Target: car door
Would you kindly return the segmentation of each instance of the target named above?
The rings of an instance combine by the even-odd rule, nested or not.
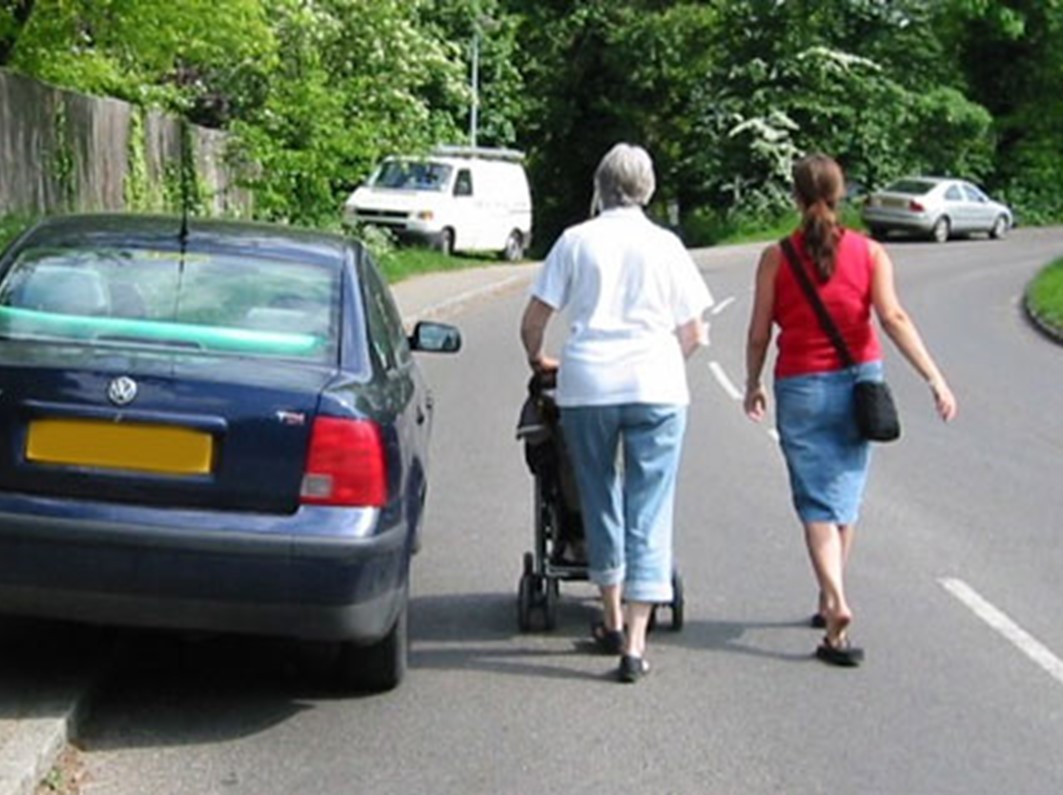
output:
[[[471,168],[463,167],[458,170],[455,178],[453,191],[454,224],[456,236],[456,248],[463,250],[474,250],[482,245],[480,199]]]
[[[967,199],[959,183],[949,183],[943,194],[945,205],[945,214],[949,216],[952,232],[962,232],[968,230],[972,222],[972,212]]]
[[[996,218],[996,212],[984,193],[976,187],[968,183],[963,183],[962,187],[966,200],[966,204],[969,209],[970,217],[969,230],[985,231],[991,228]]]
[[[402,510],[407,516],[411,530],[416,530],[425,492],[425,471],[427,467],[427,451],[431,425],[431,398],[420,370],[413,357],[403,323],[388,286],[369,256],[363,254],[363,278],[370,353],[384,379],[382,400],[394,418],[392,432],[386,436],[390,462],[398,462],[400,471],[389,478],[389,484],[402,490]]]

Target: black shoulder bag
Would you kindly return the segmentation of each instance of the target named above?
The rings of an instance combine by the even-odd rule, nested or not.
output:
[[[869,441],[886,442],[896,440],[900,435],[900,425],[897,410],[890,389],[884,381],[857,381],[854,387],[854,407],[856,423],[862,436]],[[855,363],[845,342],[819,295],[789,238],[783,238],[779,241],[784,255],[815,312],[822,327],[830,338],[846,368],[854,367]]]

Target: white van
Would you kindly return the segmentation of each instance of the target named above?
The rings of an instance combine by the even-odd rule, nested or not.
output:
[[[393,157],[385,159],[375,170],[365,185],[354,191],[344,204],[344,218],[350,222],[375,225],[390,230],[400,239],[413,239],[428,243],[448,254],[457,251],[497,251],[510,261],[520,260],[531,241],[532,207],[528,180],[522,164],[523,154],[515,150],[474,147],[440,147],[427,157]]]

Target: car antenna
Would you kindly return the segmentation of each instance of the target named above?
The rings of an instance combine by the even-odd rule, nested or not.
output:
[[[189,214],[190,196],[189,173],[190,165],[188,155],[190,147],[188,136],[189,121],[185,118],[181,118],[179,129],[179,172],[181,215],[181,222],[179,232],[179,253],[177,283],[174,297],[173,318],[175,322],[179,315],[189,229]]]
[[[181,223],[179,237],[182,270],[183,270],[184,256],[189,231],[188,224],[190,197],[188,152],[189,148],[188,135],[188,128],[189,124],[187,119],[182,118],[180,122],[180,138],[179,142],[180,152],[179,156],[181,217]]]

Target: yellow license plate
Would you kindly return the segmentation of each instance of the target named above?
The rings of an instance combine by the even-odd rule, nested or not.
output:
[[[97,420],[67,419],[35,419],[29,425],[25,458],[38,463],[73,465],[180,475],[209,474],[213,458],[213,438],[209,433],[185,428],[155,424],[121,423]]]

